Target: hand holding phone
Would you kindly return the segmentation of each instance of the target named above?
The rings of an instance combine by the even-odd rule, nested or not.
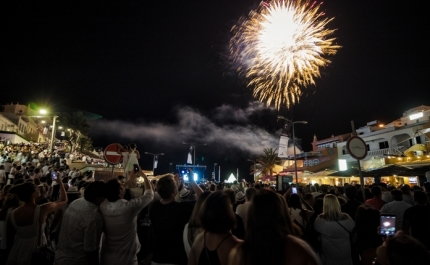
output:
[[[395,228],[396,222],[396,216],[393,214],[381,214],[380,219],[380,235],[385,236],[394,236],[396,232],[396,226]]]
[[[134,164],[134,170],[136,173],[139,172],[140,168],[139,170],[139,165],[138,164]]]

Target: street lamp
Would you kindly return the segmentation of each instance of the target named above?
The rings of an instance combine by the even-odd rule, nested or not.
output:
[[[195,156],[196,146],[205,146],[208,144],[206,143],[198,144],[194,143],[191,143],[183,142],[183,144],[189,145],[193,147],[193,153],[194,151],[193,158],[193,165],[195,165]]]
[[[50,147],[49,145],[50,154],[49,161],[52,161],[53,145],[53,143],[55,135],[56,119],[59,117],[57,116],[50,116],[46,115],[47,113],[48,112],[44,109],[42,109],[38,112],[42,115],[36,115],[26,116],[29,117],[39,118],[48,117],[52,117],[53,119],[52,129],[51,136]],[[44,121],[41,122],[44,123]]]
[[[216,179],[216,167],[217,163],[214,163],[214,167],[213,176],[214,182]]]
[[[254,172],[253,170],[254,180],[255,181],[256,167],[256,161],[255,160],[247,159],[247,161],[252,162],[253,162],[254,165],[253,166]]]
[[[156,156],[163,155],[164,155],[164,153],[160,153],[156,154],[148,152],[143,152],[146,154],[152,155],[153,157],[153,168],[152,166],[153,177],[155,174],[154,175],[155,166],[155,160]]]
[[[278,119],[286,120],[288,122],[292,124],[293,138],[293,142],[294,146],[293,147],[294,152],[294,156],[295,174],[296,184],[298,187],[298,179],[297,168],[296,151],[295,135],[295,131],[294,124],[299,123],[303,124],[307,124],[307,121],[292,121],[282,116],[277,116]]]

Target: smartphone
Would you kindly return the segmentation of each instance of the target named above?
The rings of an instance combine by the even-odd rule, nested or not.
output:
[[[297,194],[297,188],[296,187],[292,187],[292,193]]]
[[[139,168],[138,164],[134,164],[134,170],[135,172],[139,172]]]
[[[56,180],[57,179],[57,175],[55,171],[54,170],[51,174],[53,180]]]
[[[396,216],[393,214],[381,214],[380,219],[380,235],[385,236],[393,236],[396,232],[395,223],[396,225]]]

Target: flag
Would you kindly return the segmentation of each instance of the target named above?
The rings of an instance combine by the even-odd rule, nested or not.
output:
[[[157,168],[158,160],[158,155],[155,155],[154,158],[154,168],[153,166],[154,169]]]
[[[283,158],[287,158],[288,156],[288,142],[289,138],[285,136],[281,135],[279,144],[278,153],[278,157]]]
[[[192,156],[193,146],[190,146],[188,155],[187,160],[187,164],[193,164]]]

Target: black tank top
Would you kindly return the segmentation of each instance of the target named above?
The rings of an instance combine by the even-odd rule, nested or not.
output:
[[[232,234],[227,235],[218,245],[215,250],[211,251],[207,248],[206,243],[206,230],[204,233],[204,247],[201,253],[199,258],[198,265],[221,265],[220,261],[218,257],[217,250],[220,246],[226,239],[232,235]]]

